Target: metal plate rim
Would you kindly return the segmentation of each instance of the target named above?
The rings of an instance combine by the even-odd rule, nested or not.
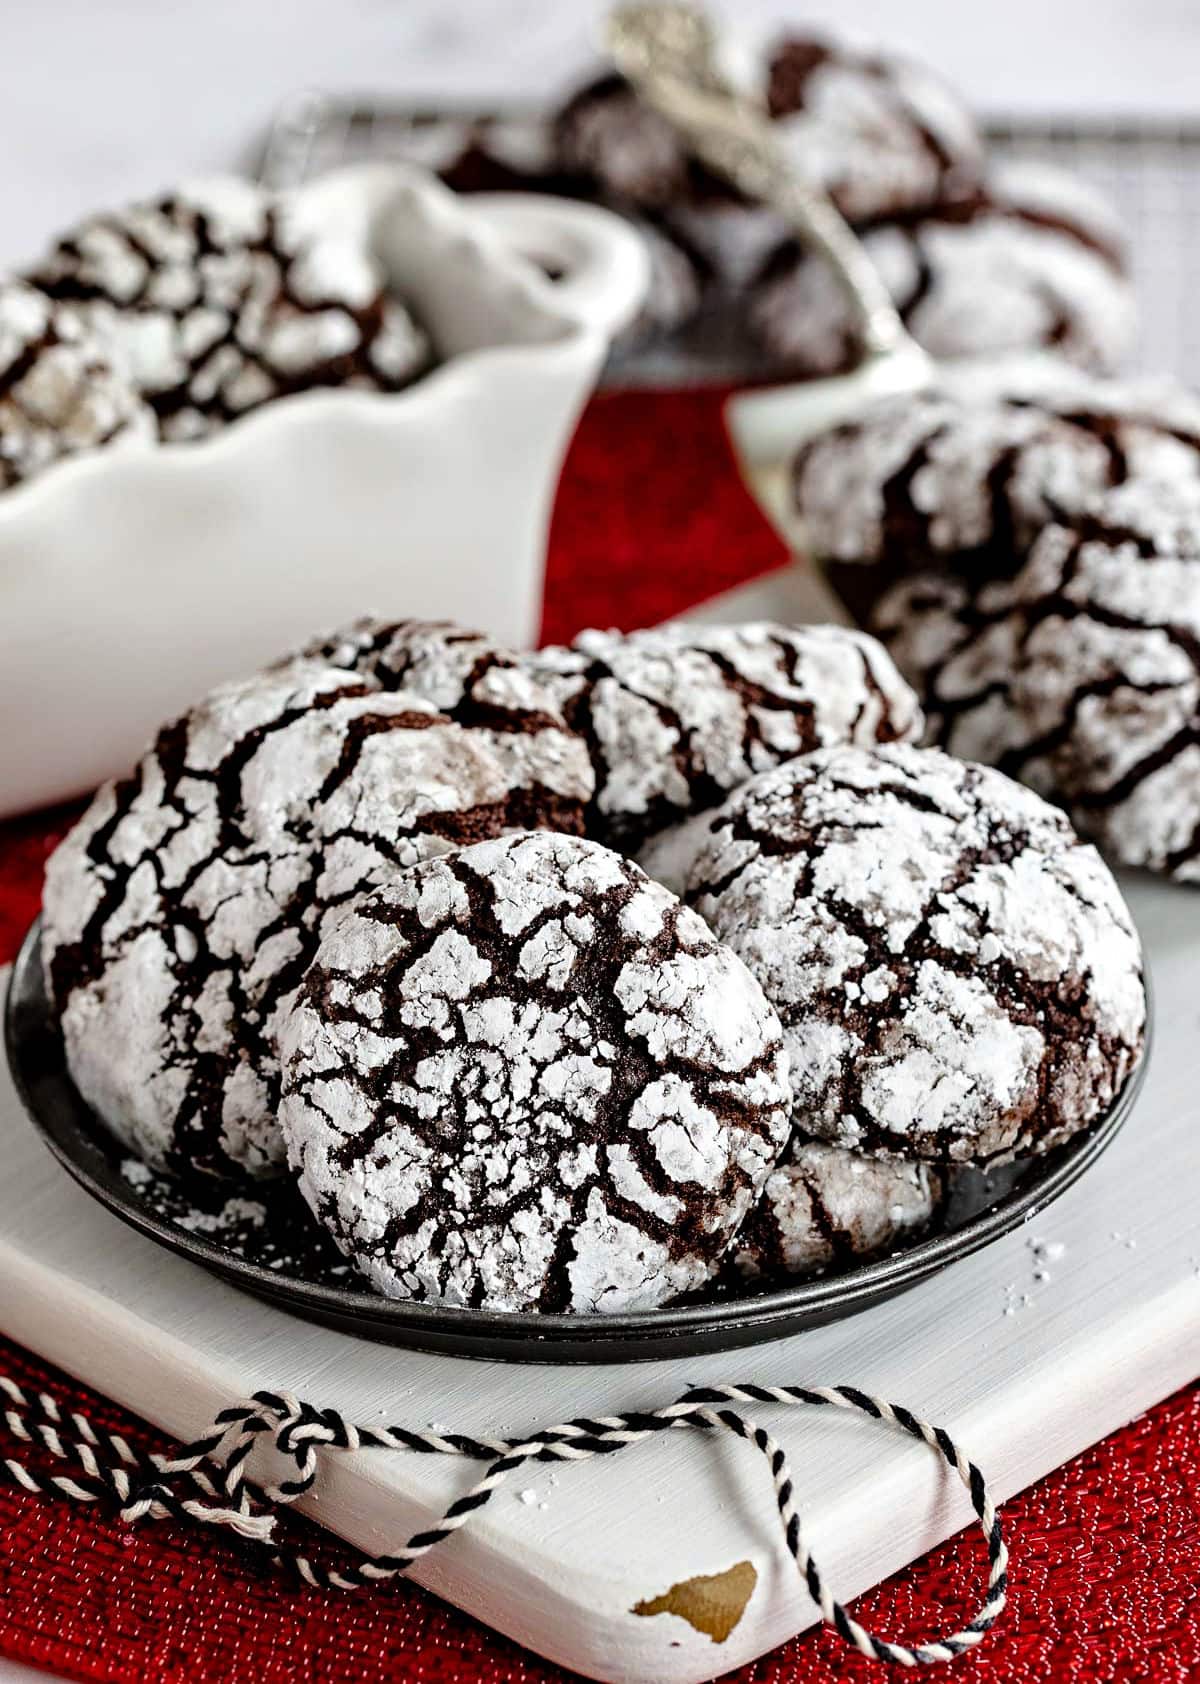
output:
[[[1028,1222],[1073,1185],[1115,1138],[1134,1106],[1149,1061],[1153,1011],[1148,984],[1146,1045],[1143,1055],[1112,1106],[1089,1130],[1048,1158],[1045,1172],[955,1230],[939,1233],[891,1255],[838,1274],[792,1283],[751,1296],[609,1315],[488,1311],[387,1298],[289,1276],[236,1256],[201,1235],[190,1234],[142,1205],[93,1143],[87,1145],[96,1162],[85,1162],[71,1133],[86,1139],[78,1123],[44,1111],[35,1064],[38,1038],[62,1046],[42,986],[39,917],[28,930],[12,968],[5,1009],[5,1042],[11,1077],[28,1118],[50,1152],[81,1188],[119,1219],[157,1243],[261,1298],[368,1338],[480,1356],[547,1361],[610,1361],[682,1355],[780,1336],[826,1320],[840,1319],[913,1285]],[[97,1121],[64,1073],[59,1084],[73,1096],[73,1106]]]

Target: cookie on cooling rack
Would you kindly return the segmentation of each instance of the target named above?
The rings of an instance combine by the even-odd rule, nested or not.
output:
[[[446,115],[442,113],[414,113],[403,121],[388,124],[388,155],[431,171],[456,192],[564,190],[551,120],[536,113]]]
[[[737,79],[762,97],[787,147],[806,176],[820,184],[852,221],[954,197],[977,180],[982,154],[978,132],[963,106],[944,84],[919,66],[829,37],[790,33],[764,44],[743,43],[731,68]],[[574,93],[556,116],[559,167],[602,196],[634,206],[661,210],[730,199],[733,192],[694,157],[669,121],[644,103],[623,78],[607,74]]]
[[[307,645],[299,656],[353,673],[381,690],[408,690],[425,698],[451,719],[482,737],[502,764],[510,787],[509,822],[521,828],[550,828],[575,832],[582,830],[584,808],[593,795],[595,781],[587,745],[567,724],[550,688],[539,681],[520,658],[481,634],[447,622],[363,618]]]
[[[860,232],[865,247],[911,334],[933,355],[947,358],[1044,350],[1102,374],[1118,368],[1129,350],[1135,323],[1133,292],[1126,272],[1122,238],[1108,207],[1073,177],[1041,167],[1009,166],[972,194],[867,226]],[[772,360],[803,376],[831,375],[853,367],[862,356],[843,291],[828,265],[790,238],[772,250],[751,288],[747,319]]]
[[[955,389],[880,402],[855,421],[821,435],[798,451],[794,472],[795,505],[813,552],[841,563],[881,563],[902,573],[927,569],[931,559],[952,558],[979,577],[1013,575],[1035,533],[1054,517],[1086,513],[1098,497],[1134,480],[1173,496],[1200,488],[1200,400],[1172,382],[1102,380],[1064,370],[1061,377],[999,393],[978,392],[961,381]]]
[[[343,237],[316,238],[299,233],[286,203],[237,178],[211,178],[186,185],[158,200],[88,218],[62,238],[28,278],[50,297],[75,304],[118,349],[139,391],[155,411],[164,439],[199,438],[269,400],[318,387],[359,385],[396,391],[425,371],[431,356],[428,341],[400,302],[386,292],[379,271],[365,249]]]
[[[14,281],[0,285],[0,491],[31,479],[59,459],[99,448],[122,448],[153,443],[156,432],[154,415],[119,368],[107,348],[89,333],[76,312],[56,304],[26,284]]]
[[[920,1162],[868,1157],[825,1142],[801,1140],[791,1146],[782,1162],[771,1172],[755,1206],[738,1233],[730,1258],[733,1269],[745,1279],[816,1275],[878,1257],[926,1232],[944,1207],[947,1196],[947,1177],[934,1166]]]
[[[1061,813],[994,770],[905,744],[871,750],[847,747],[818,751],[750,781],[721,808],[688,873],[687,899],[749,967],[782,1017],[790,1055],[797,1132],[868,1154],[961,1163],[1048,1150],[1087,1126],[1113,1101],[1141,1055],[1146,1011],[1139,942],[1116,884],[1095,850],[1078,839]]]
[[[275,1119],[278,1091],[276,1023],[318,943],[323,919],[379,877],[433,853],[497,833],[510,824],[508,778],[483,737],[453,722],[420,696],[370,689],[354,676],[311,662],[223,687],[163,731],[130,777],[105,786],[48,863],[44,902],[43,953],[50,996],[58,1008],[70,1072],[80,1092],[114,1134],[151,1164],[182,1173],[268,1175],[282,1168],[283,1150]]]
[[[621,856],[580,838],[543,832],[514,835],[427,861],[356,901],[327,932],[283,1030],[281,1124],[304,1197],[343,1250],[385,1295],[490,1309],[601,1312],[650,1308],[702,1284],[712,1275],[788,1137],[789,1091],[779,1021],[741,961],[717,942],[699,917]]]
[[[585,631],[567,648],[548,647],[525,658],[531,671],[555,696],[567,720],[590,746],[596,781],[588,829],[610,844],[633,852],[654,833],[696,811],[713,806],[754,773],[829,743],[905,740],[919,733],[922,724],[915,699],[875,640],[837,626],[797,627],[753,623],[737,626],[668,626],[630,633]]]

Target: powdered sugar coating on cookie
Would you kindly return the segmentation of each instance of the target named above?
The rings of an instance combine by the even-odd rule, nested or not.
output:
[[[915,65],[831,37],[789,34],[771,39],[730,41],[724,49],[729,76],[764,104],[777,125],[780,139],[806,177],[821,186],[851,221],[954,197],[978,177],[982,152],[979,134],[964,107],[937,78]],[[555,120],[560,168],[594,193],[631,206],[656,209],[727,201],[738,196],[693,156],[672,126],[617,75],[606,75],[574,93]]]
[[[78,313],[57,304],[20,281],[0,284],[0,491],[30,479],[61,458],[100,448],[126,448],[153,443],[156,431],[154,417],[104,345],[88,332]]]
[[[789,34],[774,40],[765,56],[765,103],[782,130],[783,142],[807,177],[821,186],[851,222],[957,197],[977,181],[984,155],[980,136],[965,106],[940,78],[914,62],[829,37]]]
[[[634,851],[653,833],[689,814],[718,804],[726,794],[757,772],[829,743],[904,740],[918,734],[922,725],[915,699],[882,649],[871,637],[836,626],[788,627],[763,622],[736,626],[668,626],[630,633],[585,631],[567,648],[546,648],[527,657],[531,671],[554,693],[570,725],[590,744],[597,788],[588,821],[593,832],[616,846]]]
[[[1014,613],[1017,585],[1012,578],[974,580],[968,567],[919,573],[903,579],[884,593],[872,611],[871,624],[921,698],[926,720],[926,741],[960,758],[1013,768],[1011,758],[1027,735],[1013,702],[1012,687],[1019,651],[1019,625]]]
[[[730,1258],[734,1268],[743,1278],[811,1276],[877,1257],[920,1236],[930,1226],[946,1199],[946,1177],[930,1164],[868,1157],[822,1141],[797,1141],[768,1177],[756,1206],[740,1230]]]
[[[994,770],[953,760],[937,751],[898,745],[872,751],[847,747],[822,751],[753,780],[727,801],[689,873],[687,898],[752,970],[782,1018],[790,1054],[797,1131],[863,1152],[946,1162],[980,1162],[1057,1145],[1094,1120],[1116,1097],[1141,1054],[1145,1008],[1139,944],[1116,884],[1093,848],[1079,841],[1062,815]]]
[[[551,688],[540,682],[519,657],[482,635],[450,623],[414,620],[388,621],[367,617],[308,644],[299,656],[343,669],[384,690],[401,689],[419,694],[450,718],[482,737],[503,765],[510,788],[509,809],[512,824],[525,828],[549,828],[577,832],[582,829],[584,807],[593,795],[595,782],[586,742],[569,728]]]
[[[909,331],[933,356],[951,357],[1045,350],[1088,369],[1109,373],[1119,367],[1130,347],[1135,321],[1133,295],[1109,220],[1069,176],[1011,169],[996,173],[987,188],[962,199],[868,227],[860,236]],[[772,251],[753,287],[749,309],[750,325],[771,356],[806,377],[832,374],[853,366],[862,357],[844,295],[831,269],[790,239]]]
[[[797,453],[794,497],[811,547],[820,555],[845,562],[883,562],[904,569],[926,566],[931,558],[971,552],[975,570],[1015,573],[1028,542],[1054,517],[1085,512],[1113,488],[1136,480],[1174,493],[1181,487],[1200,487],[1200,401],[1171,382],[1100,381],[1064,370],[1061,380],[1010,396],[942,391],[882,401],[858,420],[820,436]]]
[[[497,833],[508,823],[505,774],[485,745],[418,696],[375,693],[340,671],[296,663],[292,668],[225,687],[163,731],[129,779],[105,786],[49,862],[44,899],[43,954],[51,996],[58,1005],[69,1067],[80,1092],[118,1138],[159,1168],[220,1174],[271,1174],[281,1168],[283,1152],[275,1120],[278,1086],[275,1022],[307,966],[326,915],[380,877],[454,845]]]
[[[322,1224],[379,1290],[390,1296],[504,1310],[612,1311],[649,1308],[703,1284],[715,1270],[787,1138],[788,1086],[778,1021],[740,961],[717,943],[699,918],[633,865],[594,842],[545,832],[511,836],[426,862],[358,900],[327,933],[283,1033],[284,1088],[280,1119],[301,1189]]]
[[[1092,515],[1043,529],[1016,578],[975,587],[961,574],[919,577],[895,587],[878,607],[877,624],[900,664],[924,695],[931,738],[955,754],[986,758],[1065,806],[1077,827],[1116,861],[1189,880],[1200,880],[1200,499],[1173,499],[1134,481],[1103,498]]]
[[[1013,707],[1021,722],[1024,739],[1007,756],[1022,778],[1064,804],[1079,828],[1116,861],[1165,873],[1182,881],[1200,882],[1200,506],[1195,510],[1191,541],[1180,548],[1140,545],[1134,530],[1119,521],[1120,504],[1110,501],[1106,517],[1080,523],[1075,531],[1054,525],[1041,534],[1017,583],[1018,605],[1013,618],[1019,645],[1012,686]]]
[[[162,199],[91,217],[62,238],[30,277],[41,290],[86,312],[94,330],[115,346],[136,387],[156,412],[165,439],[198,438],[269,400],[320,386],[362,385],[395,391],[424,371],[430,356],[428,342],[399,301],[386,295],[379,271],[365,249],[341,237],[316,238],[299,234],[286,203],[237,178],[214,177],[186,184]]]

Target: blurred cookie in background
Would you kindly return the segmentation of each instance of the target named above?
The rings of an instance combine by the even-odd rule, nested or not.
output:
[[[931,354],[944,358],[1046,350],[1089,370],[1109,374],[1121,366],[1131,346],[1137,317],[1119,223],[1109,206],[1085,184],[1060,170],[1023,164],[997,169],[985,184],[962,198],[873,221],[860,229],[863,242],[910,332]],[[831,375],[853,367],[861,355],[844,295],[829,266],[790,237],[774,247],[751,286],[748,322],[771,358],[801,376]]]
[[[154,416],[105,344],[99,341],[74,309],[58,304],[19,281],[0,284],[0,492],[29,480],[62,458],[98,448],[153,444],[156,433]]]

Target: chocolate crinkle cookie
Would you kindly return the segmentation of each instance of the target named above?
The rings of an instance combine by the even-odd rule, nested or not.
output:
[[[633,223],[646,248],[650,268],[646,292],[638,317],[616,337],[613,348],[619,352],[639,349],[649,340],[684,329],[698,315],[714,276],[705,252],[665,218],[651,201],[639,203],[616,191],[603,191],[594,177],[558,143],[560,123],[553,118],[524,114],[447,117],[415,115],[395,130],[393,140],[395,155],[433,171],[455,192],[525,191],[596,200]],[[560,278],[556,269],[545,264],[550,279]]]
[[[582,831],[584,809],[594,793],[595,782],[587,742],[568,726],[550,685],[540,682],[521,658],[479,633],[449,623],[414,620],[390,621],[366,617],[311,642],[299,656],[353,673],[375,688],[415,692],[485,742],[502,764],[510,787],[509,820],[518,827]]]
[[[790,1055],[796,1131],[866,1154],[968,1164],[1048,1150],[1086,1127],[1112,1103],[1142,1054],[1145,1000],[1139,941],[1114,880],[1094,849],[1078,839],[1061,813],[995,770],[954,760],[935,750],[895,745],[874,750],[846,747],[820,751],[753,780],[726,802],[689,871],[686,898],[749,967],[780,1014]]]
[[[283,1150],[275,1119],[278,1096],[277,1023],[316,949],[324,920],[366,886],[433,853],[499,833],[511,823],[509,780],[484,739],[455,723],[418,695],[375,690],[347,673],[313,663],[297,664],[222,688],[164,730],[130,777],[106,786],[49,861],[44,900],[43,953],[49,992],[59,1011],[70,1072],[80,1092],[114,1134],[151,1164],[178,1172],[267,1175],[282,1168]]]
[[[153,443],[156,433],[154,416],[105,344],[90,332],[76,311],[57,304],[29,286],[17,281],[0,284],[0,491],[33,478],[59,459],[100,447],[126,447]]]
[[[701,919],[629,862],[592,841],[544,832],[513,835],[422,863],[357,901],[329,928],[284,1028],[281,1123],[303,1195],[343,1250],[385,1295],[489,1309],[602,1312],[651,1308],[710,1279],[787,1140],[787,1066],[777,1017],[742,963],[716,941]]]
[[[1031,539],[1052,519],[1086,513],[1098,497],[1135,480],[1173,497],[1200,486],[1200,399],[1172,382],[1102,380],[1064,370],[1060,377],[999,392],[978,391],[967,381],[919,396],[883,400],[857,420],[818,436],[797,453],[794,470],[795,504],[813,552],[841,563],[881,563],[903,572],[926,567],[931,558],[952,557],[976,576],[1013,576]]]
[[[61,239],[29,279],[49,296],[76,305],[119,350],[140,393],[155,410],[164,440],[198,438],[270,400],[319,387],[346,386],[396,391],[423,373],[430,360],[429,342],[399,300],[387,294],[381,273],[365,249],[347,237],[314,235],[299,229],[289,203],[234,177],[189,183],[162,199],[91,217]]]
[[[1100,374],[1119,368],[1130,346],[1135,320],[1133,293],[1126,271],[1122,239],[1109,208],[1073,177],[1043,167],[1009,166],[971,194],[870,223],[859,232],[910,333],[931,353],[942,358],[1044,349]],[[774,360],[807,377],[832,374],[853,367],[862,356],[842,289],[828,265],[788,238],[770,254],[751,289],[748,316],[753,331]]]
[[[868,1157],[822,1141],[797,1140],[768,1177],[757,1203],[740,1229],[729,1259],[735,1274],[748,1279],[817,1275],[878,1257],[923,1235],[945,1206],[948,1178],[934,1166],[922,1162]]]
[[[729,68],[737,81],[764,100],[799,168],[824,188],[851,221],[953,197],[975,183],[983,154],[978,132],[962,105],[937,78],[917,66],[830,38],[790,33],[762,45],[745,41]],[[607,74],[572,95],[555,120],[560,166],[599,195],[657,210],[730,200],[733,192],[692,155],[669,121],[643,102],[622,77]]]
[[[1135,481],[1106,496],[1091,514],[1043,528],[1015,579],[977,585],[967,576],[931,573],[896,585],[879,606],[878,620],[900,662],[925,694],[931,738],[953,752],[987,758],[1065,806],[1076,826],[1117,862],[1200,882],[1200,496],[1176,501]]]
[[[863,634],[835,626],[799,627],[754,623],[737,626],[668,626],[629,633],[586,631],[568,647],[548,647],[525,658],[530,671],[555,696],[569,724],[589,745],[597,784],[587,819],[590,832],[622,850],[635,851],[654,833],[716,803],[753,774],[830,743],[902,741],[920,734],[922,721],[914,697],[879,644]]]

